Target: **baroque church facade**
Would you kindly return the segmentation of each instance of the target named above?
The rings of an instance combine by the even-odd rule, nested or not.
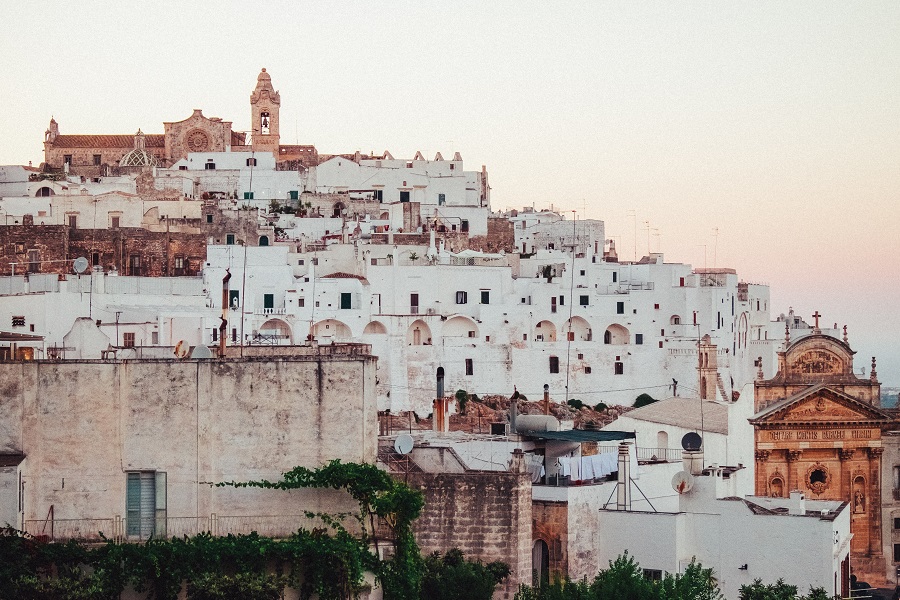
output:
[[[846,331],[843,340],[822,333],[817,324],[812,334],[791,343],[787,330],[784,349],[777,353],[778,369],[774,378],[764,380],[761,374],[755,384],[755,414],[750,421],[755,431],[755,494],[763,496],[788,497],[791,491],[799,491],[813,500],[840,500],[850,504],[851,520],[850,564],[844,566],[844,577],[849,577],[850,570],[861,576],[883,577],[885,570],[881,514],[883,434],[898,427],[894,416],[880,408],[880,390],[874,360],[869,378],[858,377],[853,370],[853,351],[847,342]]]
[[[198,108],[185,120],[163,123],[164,134],[127,134],[119,135],[99,134],[62,134],[58,123],[53,117],[45,133],[43,171],[60,172],[92,178],[120,174],[120,168],[134,166],[170,166],[191,152],[216,152],[239,151],[272,152],[280,167],[291,170],[312,166],[318,163],[318,153],[313,145],[280,145],[280,93],[273,88],[271,77],[263,68],[258,76],[256,86],[250,96],[251,130],[247,132],[233,131],[232,122],[216,117],[206,117]],[[138,143],[148,156],[148,165],[123,164],[123,158],[137,149]]]

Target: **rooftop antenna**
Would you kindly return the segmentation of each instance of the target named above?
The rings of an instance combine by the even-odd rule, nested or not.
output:
[[[629,209],[626,214],[631,217],[632,217],[633,221],[634,229],[634,239],[633,237],[634,244],[634,248],[633,261],[636,262],[637,234],[637,224],[636,213],[634,209]]]
[[[713,230],[714,244],[714,249],[713,268],[716,268],[717,264],[717,241],[719,234],[719,228],[714,226]]]

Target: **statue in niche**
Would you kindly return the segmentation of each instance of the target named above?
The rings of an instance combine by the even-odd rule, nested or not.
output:
[[[865,482],[862,477],[857,477],[854,481],[854,492],[852,498],[852,508],[853,512],[858,514],[866,512],[866,499],[864,490]]]

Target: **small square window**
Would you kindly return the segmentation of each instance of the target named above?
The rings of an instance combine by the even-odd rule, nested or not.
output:
[[[589,304],[589,296],[587,295],[580,295],[579,298],[579,304],[582,306],[588,306]]]
[[[305,260],[303,259],[298,259],[298,265],[303,266],[305,264]]]
[[[298,306],[300,307],[304,307],[305,305],[305,298],[300,297],[299,299],[298,297]]]
[[[467,302],[467,292],[465,291],[457,291],[456,294],[456,304],[466,304]]]
[[[522,337],[523,341],[527,341],[528,338],[527,334],[523,334]]]
[[[615,362],[614,365],[614,374],[616,375],[620,375],[624,374],[624,366],[622,362]]]
[[[581,271],[580,269],[580,276],[585,276],[586,272],[583,268]]]
[[[584,356],[584,354],[583,353],[579,353],[578,352],[577,357],[579,360],[583,360]]]
[[[659,341],[658,343],[658,347],[661,348],[663,348],[663,341]]]
[[[118,229],[120,226],[120,217],[116,216],[112,216],[114,217],[111,217],[111,228],[114,229]]]
[[[93,155],[93,165],[96,166],[101,166],[102,156],[98,154],[94,154],[96,155]]]
[[[216,164],[213,162],[207,162],[205,165],[205,170],[215,170],[216,168]]]
[[[469,330],[468,333],[468,337],[471,338],[475,338],[476,336],[476,332],[473,330]]]
[[[660,310],[660,305],[659,303],[655,303],[654,305],[654,309],[658,310],[659,308]]]
[[[24,327],[25,325],[25,316],[12,316],[12,326],[15,327]]]
[[[207,214],[206,217],[206,223],[211,224],[209,223],[213,223],[213,215],[211,214]]]
[[[590,366],[585,366],[584,369],[585,374],[591,374],[592,370]]]
[[[619,314],[624,314],[625,310],[624,309],[624,302],[619,300],[616,304],[616,313]]]
[[[313,258],[312,261],[312,265],[317,266],[319,263],[319,259],[317,258]]]
[[[480,303],[483,304],[490,304],[490,291],[488,290],[481,290],[480,294],[481,298]]]

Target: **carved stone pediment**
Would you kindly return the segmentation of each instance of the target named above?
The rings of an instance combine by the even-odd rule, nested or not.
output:
[[[786,427],[797,425],[813,426],[829,424],[845,424],[856,426],[879,428],[892,422],[892,417],[875,407],[856,399],[826,385],[818,384],[790,397],[774,402],[762,410],[750,420],[753,424],[764,427],[768,425]]]

